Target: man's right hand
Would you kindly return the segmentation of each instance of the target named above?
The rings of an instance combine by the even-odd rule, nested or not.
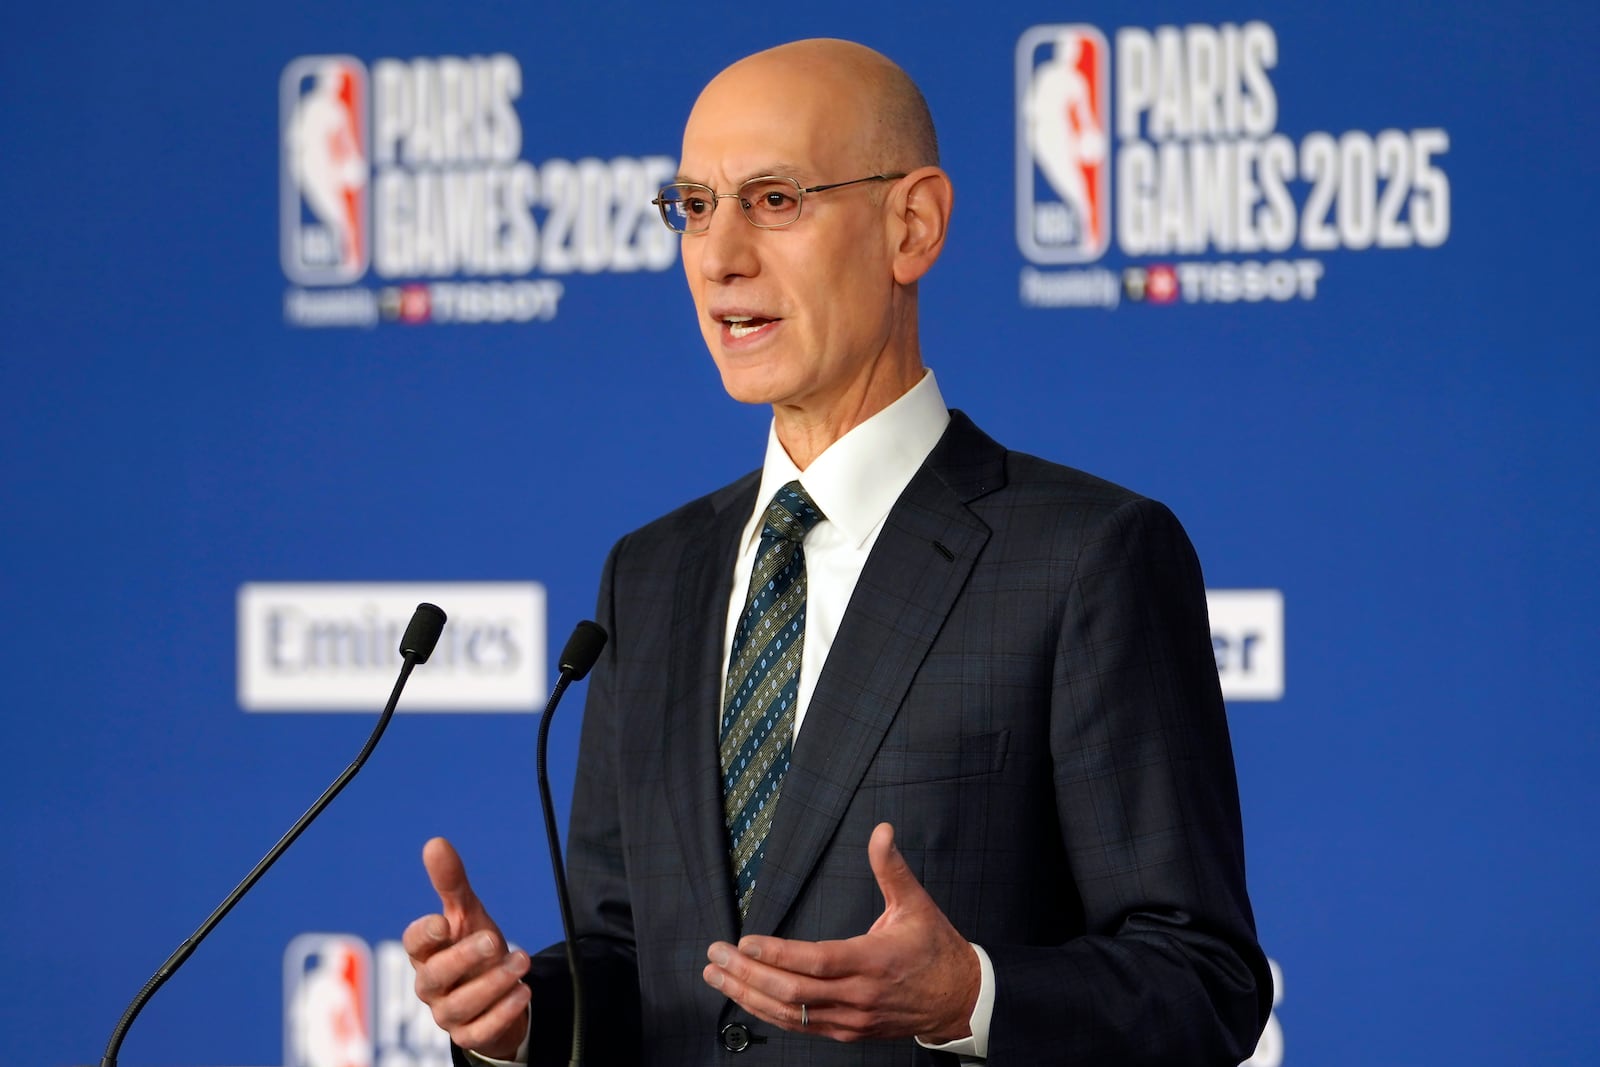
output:
[[[526,952],[511,949],[471,888],[461,859],[447,840],[433,837],[423,848],[423,863],[442,904],[443,914],[428,915],[411,922],[401,940],[416,973],[416,995],[430,1007],[434,1019],[457,1046],[494,1059],[509,1060],[515,1055],[527,1031],[530,988],[520,980],[531,964]]]

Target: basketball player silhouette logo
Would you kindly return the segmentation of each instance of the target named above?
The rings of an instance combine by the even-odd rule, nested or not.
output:
[[[291,254],[306,281],[352,281],[364,274],[369,258],[366,219],[366,200],[370,169],[364,137],[365,75],[360,65],[335,57],[316,57],[301,71],[294,101],[284,123],[285,172],[315,223],[298,227],[299,235]],[[298,203],[294,214],[302,214]]]

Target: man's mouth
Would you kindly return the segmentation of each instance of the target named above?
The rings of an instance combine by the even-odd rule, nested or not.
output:
[[[776,320],[746,315],[729,315],[723,317],[723,322],[728,329],[731,336],[737,340],[753,335]]]

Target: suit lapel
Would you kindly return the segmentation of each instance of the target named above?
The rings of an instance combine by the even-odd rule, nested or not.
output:
[[[746,933],[770,933],[776,930],[827,847],[929,649],[949,614],[991,532],[966,506],[970,500],[1004,483],[1004,451],[957,412],[943,438],[891,510],[855,589],[809,705],[783,785],[761,875],[744,927]]]
[[[722,938],[737,938],[738,914],[732,892],[721,793],[717,733],[725,618],[731,593],[732,571],[738,536],[753,509],[757,479],[750,477],[713,497],[713,515],[686,550],[675,582],[668,684],[669,704],[661,721],[669,807],[692,890],[709,929]]]

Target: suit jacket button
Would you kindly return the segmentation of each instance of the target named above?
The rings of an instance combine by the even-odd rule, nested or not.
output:
[[[749,1029],[744,1024],[735,1022],[725,1025],[720,1032],[720,1037],[723,1047],[730,1052],[739,1053],[748,1048],[751,1043],[751,1035]]]

